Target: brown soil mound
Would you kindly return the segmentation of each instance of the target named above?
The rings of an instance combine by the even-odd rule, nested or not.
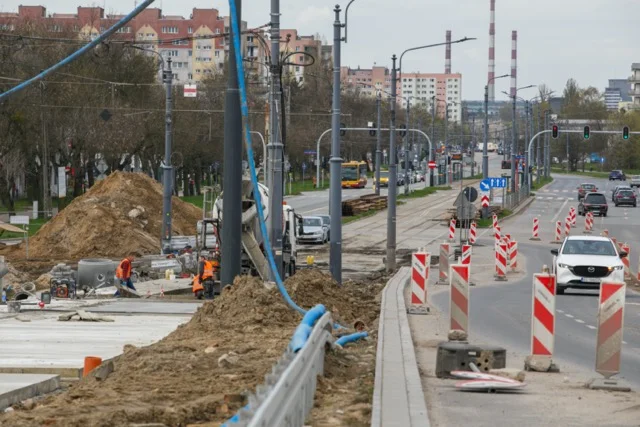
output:
[[[29,241],[30,256],[34,258],[73,259],[91,256],[120,257],[130,254],[138,255],[156,253],[160,250],[160,243],[162,208],[162,186],[146,175],[139,173],[116,172],[96,184],[85,194],[77,198],[37,232]],[[196,222],[203,216],[200,209],[173,196],[173,234],[195,235]]]
[[[115,359],[115,371],[103,381],[87,377],[60,394],[46,398],[30,411],[18,406],[14,412],[0,415],[0,426],[39,426],[44,425],[78,427],[127,426],[133,423],[163,423],[168,426],[182,426],[194,423],[222,422],[234,414],[244,403],[241,393],[254,390],[284,351],[301,316],[288,307],[276,289],[268,290],[255,278],[242,277],[236,280],[232,288],[223,292],[219,298],[202,306],[190,321],[159,342],[143,348],[125,346],[124,354]],[[376,288],[372,286],[349,284],[339,288],[328,276],[316,272],[302,271],[286,282],[294,299],[300,298],[299,304],[309,307],[323,301],[329,309],[337,308],[344,319],[351,320],[357,318],[370,319],[374,316],[362,310],[372,308],[377,292],[363,292]],[[231,352],[237,353],[238,362],[229,366],[220,366],[217,359]],[[349,308],[348,303],[353,300],[360,306]]]

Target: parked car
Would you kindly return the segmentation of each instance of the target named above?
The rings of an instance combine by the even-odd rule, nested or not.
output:
[[[618,191],[625,190],[632,190],[631,187],[630,187],[626,185],[617,185],[612,191],[612,201],[615,201],[616,194]]]
[[[415,176],[415,181],[418,182],[424,182],[425,180],[425,176],[422,172],[418,171],[416,171]]]
[[[621,259],[627,256],[627,252],[618,252],[617,248],[609,238],[597,236],[570,236],[565,239],[560,249],[552,249],[551,252],[554,257],[552,265],[557,279],[557,294],[562,295],[567,288],[592,289],[600,289],[601,280],[605,279],[624,283],[624,265]]]
[[[298,240],[302,243],[324,243],[328,241],[328,235],[327,237],[328,230],[323,224],[322,218],[315,216],[311,216],[307,217],[303,217],[303,233],[298,236]]]
[[[616,180],[626,181],[626,177],[624,173],[620,170],[612,170],[609,175],[609,181]]]
[[[636,196],[633,190],[629,189],[622,189],[617,191],[614,197],[614,203],[616,207],[623,205],[630,205],[636,207],[637,205]]]
[[[380,187],[388,187],[389,185],[389,172],[387,171],[380,171]],[[376,185],[376,181],[374,176],[373,183],[374,188]]]
[[[630,179],[630,186],[633,187],[640,187],[640,175],[633,175]]]
[[[326,239],[328,243],[330,241],[331,219],[329,215],[319,215],[319,216],[322,220],[323,227],[326,227],[326,235],[327,233]]]
[[[589,183],[582,183],[577,187],[578,191],[578,200],[580,200],[584,198],[587,193],[593,192],[597,192],[598,190],[595,184]]]
[[[604,194],[599,192],[592,192],[587,194],[580,202],[578,206],[578,215],[584,216],[586,212],[592,212],[606,217],[608,210],[608,206],[606,198]]]
[[[398,171],[397,176],[397,185],[399,186],[404,185],[405,181],[405,172],[403,171]]]

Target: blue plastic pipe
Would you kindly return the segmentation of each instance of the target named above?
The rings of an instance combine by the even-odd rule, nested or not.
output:
[[[356,333],[344,336],[336,340],[335,344],[341,346],[343,346],[348,343],[356,341],[362,338],[364,338],[368,336],[368,332],[358,332]]]
[[[24,89],[34,83],[42,79],[48,75],[76,60],[90,50],[94,48],[115,33],[156,0],[145,0],[139,5],[129,14],[124,17],[106,31],[100,35],[95,39],[61,61],[28,80],[22,82],[4,93],[0,94],[0,102],[4,101],[10,96]]]
[[[314,307],[305,314],[300,324],[296,329],[289,344],[289,348],[295,353],[302,349],[306,343],[316,322],[326,312],[326,308],[321,304]]]

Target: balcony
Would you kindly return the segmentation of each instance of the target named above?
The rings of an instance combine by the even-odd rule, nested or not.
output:
[[[632,89],[629,93],[628,91],[629,96],[634,97],[640,97],[640,87],[636,87],[638,88]]]
[[[629,77],[628,80],[631,83],[640,83],[640,72],[636,72]]]

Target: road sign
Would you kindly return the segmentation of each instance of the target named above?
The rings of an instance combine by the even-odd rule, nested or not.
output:
[[[29,223],[29,216],[28,216],[15,215],[10,217],[10,224],[17,225],[28,225]]]
[[[304,162],[302,164],[302,169],[305,170],[307,169],[307,164],[308,163]]]
[[[477,200],[478,194],[477,190],[473,187],[466,187],[463,191],[465,198],[470,202],[474,202]]]
[[[197,88],[195,84],[185,84],[184,87],[184,97],[196,97],[197,95]]]
[[[316,151],[314,150],[304,150],[304,154],[307,155],[315,155],[316,153]]]
[[[492,177],[484,179],[480,183],[480,187],[481,191],[489,191],[490,188],[506,188],[507,184],[507,179],[500,177]]]
[[[436,162],[432,160],[428,162],[428,165],[429,169],[435,169],[436,167]]]

